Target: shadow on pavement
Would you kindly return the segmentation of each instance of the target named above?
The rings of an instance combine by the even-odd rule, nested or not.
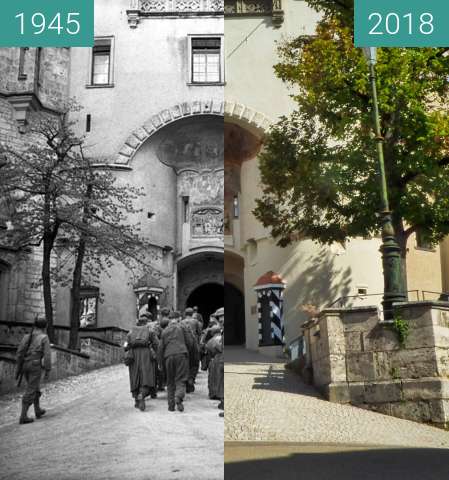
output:
[[[298,394],[315,397],[316,398],[322,398],[320,394],[313,387],[306,385],[298,375],[288,370],[279,370],[275,369],[270,365],[269,367],[263,375],[255,376],[254,379],[253,389],[259,389],[275,391]]]
[[[323,446],[318,445],[301,447],[293,447],[273,444],[270,446],[266,444],[262,447],[240,445],[234,446],[225,445],[225,480],[273,480],[277,479],[288,480],[444,480],[449,479],[449,449],[379,448],[363,449],[359,447]]]

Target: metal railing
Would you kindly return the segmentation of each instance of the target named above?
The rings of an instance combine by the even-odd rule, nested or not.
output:
[[[449,292],[440,292],[421,290],[408,290],[407,292],[409,301],[440,301],[449,302]],[[348,306],[355,306],[354,304],[348,305],[352,300],[357,300],[358,306],[360,306],[359,301],[363,301],[369,297],[379,297],[380,301],[375,303],[380,304],[384,293],[374,293],[372,294],[361,294],[345,296],[339,298],[334,301],[326,306],[325,308],[330,308],[335,307],[340,308],[344,308]]]

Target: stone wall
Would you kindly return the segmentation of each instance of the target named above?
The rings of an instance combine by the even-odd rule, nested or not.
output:
[[[35,316],[44,314],[43,293],[42,287],[39,283],[41,276],[41,256],[40,249],[36,247],[26,252],[20,252],[5,248],[0,246],[0,261],[2,261],[4,266],[2,273],[1,281],[8,284],[1,287],[2,297],[0,300],[0,321],[33,322]]]
[[[42,48],[39,53],[37,48],[24,48],[23,75],[19,76],[20,48],[0,48],[0,94],[7,94],[35,93],[44,106],[58,111],[68,98],[68,92],[70,64],[70,48]]]
[[[99,328],[79,328],[79,335],[80,339],[87,338],[95,338],[101,341],[111,343],[115,345],[123,345],[128,331],[117,327],[101,327]],[[32,323],[18,322],[0,322],[0,345],[11,345],[15,346],[19,344],[24,335],[28,333],[31,329]],[[65,326],[55,325],[55,343],[60,346],[68,345],[70,328]]]
[[[305,324],[304,331],[307,348],[305,369],[313,372],[313,382],[331,402],[348,403],[398,417],[443,427],[449,427],[449,302],[411,302],[398,306],[398,315],[408,323],[409,331],[405,344],[401,346],[391,323],[380,321],[375,307],[346,309],[324,310],[319,317]]]
[[[52,346],[52,368],[50,376],[50,380],[55,380],[71,376],[78,375],[85,372],[111,365],[120,363],[123,358],[123,349],[118,345],[95,338],[90,337],[81,339],[81,352],[75,352],[56,346]],[[0,393],[4,393],[18,390],[16,386],[15,375],[15,362],[13,353],[9,350],[6,354],[0,351]],[[20,387],[23,389],[24,385]]]

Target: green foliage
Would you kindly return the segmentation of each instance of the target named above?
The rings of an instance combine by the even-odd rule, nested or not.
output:
[[[329,2],[322,0],[308,0],[309,4],[323,12],[315,37],[300,37],[287,40],[279,45],[280,63],[275,66],[275,72],[291,89],[296,108],[290,116],[281,118],[267,137],[260,164],[264,196],[258,200],[255,215],[272,233],[282,247],[302,234],[325,244],[356,237],[380,234],[380,222],[376,213],[380,208],[376,147],[373,135],[372,109],[368,68],[362,51],[353,47],[352,29],[347,14],[352,14],[352,1]],[[431,48],[387,48],[378,50],[377,80],[386,169],[393,220],[398,242],[405,256],[406,240],[418,227],[428,232],[433,241],[438,241],[449,233],[449,117],[447,109],[449,62],[445,49]]]
[[[389,373],[392,378],[392,379],[397,380],[401,379],[401,376],[400,371],[398,367],[392,366]]]
[[[330,18],[335,17],[344,24],[348,26],[352,26],[354,19],[354,0],[306,0],[306,3],[311,7],[322,14],[326,18]]]
[[[409,325],[407,321],[402,317],[400,313],[396,311],[394,314],[393,322],[391,328],[395,333],[397,337],[400,347],[403,348],[409,335]]]

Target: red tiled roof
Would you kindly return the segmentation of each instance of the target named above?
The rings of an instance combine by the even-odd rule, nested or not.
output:
[[[272,271],[268,271],[263,275],[259,278],[255,285],[256,287],[258,286],[270,284],[283,284],[285,283],[280,274],[276,273]]]

